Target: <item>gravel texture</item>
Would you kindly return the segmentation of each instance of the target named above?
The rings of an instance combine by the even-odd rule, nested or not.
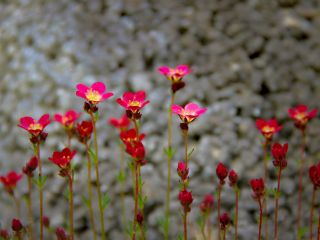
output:
[[[142,131],[148,135],[145,140],[148,163],[142,170],[145,194],[149,197],[146,208],[147,239],[162,239],[159,221],[163,216],[166,185],[166,160],[162,150],[166,144],[167,108],[169,104],[169,83],[155,71],[159,65],[174,66],[181,63],[189,64],[193,70],[192,75],[186,77],[187,86],[177,94],[176,103],[184,104],[192,100],[208,108],[207,113],[190,125],[190,143],[195,149],[190,162],[191,180],[190,186],[195,198],[190,216],[190,239],[200,239],[196,221],[200,214],[197,206],[205,193],[214,193],[217,185],[215,168],[219,160],[239,172],[241,190],[239,224],[239,239],[256,239],[257,229],[258,206],[251,197],[248,180],[262,175],[262,138],[255,127],[255,119],[276,117],[285,128],[275,137],[278,142],[289,142],[288,167],[283,173],[282,187],[283,192],[279,211],[280,239],[295,239],[294,230],[295,209],[297,202],[297,163],[299,155],[300,136],[287,115],[287,109],[300,103],[319,108],[320,96],[320,3],[316,0],[274,0],[270,1],[248,0],[199,0],[195,1],[99,0],[82,1],[68,0],[1,0],[0,8],[0,174],[12,169],[19,170],[32,154],[26,133],[17,127],[20,116],[29,115],[37,118],[45,113],[63,112],[71,107],[81,111],[83,102],[74,95],[76,84],[82,82],[88,84],[98,81],[104,81],[116,96],[100,105],[101,116],[98,124],[103,191],[107,191],[113,200],[105,215],[110,239],[126,239],[120,216],[120,187],[116,177],[119,167],[116,131],[105,122],[112,116],[119,116],[123,111],[114,101],[125,91],[145,90],[151,103],[143,110]],[[64,224],[67,218],[67,203],[63,196],[66,184],[62,178],[56,177],[57,168],[46,160],[53,150],[61,149],[65,143],[65,134],[56,122],[48,127],[49,136],[42,152],[45,174],[49,176],[45,189],[45,213],[50,216],[53,228]],[[75,160],[79,166],[76,176],[75,191],[75,225],[78,239],[89,239],[87,211],[81,199],[85,185],[86,169],[83,163],[83,148],[74,142],[74,147],[79,150]],[[182,231],[180,208],[177,198],[179,183],[175,171],[177,163],[183,156],[182,138],[178,128],[178,118],[174,117],[173,138],[174,146],[177,150],[172,166],[173,175],[171,239],[177,239],[177,234]],[[320,123],[318,118],[311,122],[307,132],[308,140],[307,155],[308,167],[311,162],[319,162]],[[14,216],[13,204],[6,194],[0,194],[1,205],[0,222],[2,227],[7,227]],[[227,185],[222,194],[222,207],[232,215],[234,211],[234,194]],[[305,185],[304,226],[308,225],[308,203],[312,187],[306,176]],[[126,194],[127,216],[130,221],[132,205],[131,186],[128,180]],[[270,177],[268,187],[276,187],[274,168],[269,161]],[[270,237],[272,232],[273,201],[269,199]],[[25,193],[26,184],[22,183],[18,189],[21,196]],[[34,192],[34,211],[37,219],[37,198]],[[233,231],[231,227],[227,239],[232,239]],[[22,219],[27,221],[25,213]]]

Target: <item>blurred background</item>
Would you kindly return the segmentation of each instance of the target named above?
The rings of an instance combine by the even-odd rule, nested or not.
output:
[[[170,83],[156,71],[158,66],[165,65],[189,64],[194,72],[185,78],[186,87],[177,94],[176,103],[183,104],[192,101],[208,108],[207,113],[190,125],[190,144],[195,148],[190,161],[191,180],[189,188],[195,197],[190,216],[190,239],[198,239],[199,229],[196,222],[200,215],[198,205],[206,193],[213,194],[217,186],[215,168],[219,160],[239,173],[241,191],[239,219],[239,239],[256,239],[257,233],[258,204],[251,198],[251,190],[248,183],[250,179],[262,176],[262,138],[255,126],[255,118],[277,118],[284,128],[274,139],[283,143],[289,141],[288,166],[283,172],[282,193],[279,213],[280,239],[294,239],[294,225],[297,200],[297,164],[299,156],[300,132],[295,129],[287,114],[287,109],[301,103],[313,108],[320,106],[320,0],[163,0],[159,1],[135,0],[54,0],[0,0],[0,175],[12,170],[19,171],[32,154],[27,133],[17,127],[20,117],[28,115],[38,118],[44,113],[62,113],[71,108],[82,112],[83,101],[75,96],[75,87],[77,83],[91,84],[96,81],[103,81],[116,96],[100,104],[99,139],[103,191],[107,191],[111,197],[110,207],[106,211],[106,224],[110,239],[127,239],[121,219],[119,202],[120,186],[117,180],[119,165],[117,131],[106,122],[111,117],[119,117],[124,111],[115,101],[125,91],[145,90],[151,103],[143,110],[142,131],[147,135],[145,139],[148,164],[141,169],[145,194],[148,198],[145,214],[147,230],[147,239],[163,239],[159,220],[164,217],[164,207],[167,175],[166,160],[163,149],[166,145],[167,110],[170,100]],[[53,227],[64,225],[67,218],[67,202],[63,195],[66,185],[65,180],[56,176],[59,169],[47,160],[54,150],[61,150],[66,142],[64,131],[58,123],[53,122],[48,128],[49,135],[42,152],[45,175],[49,176],[45,189],[45,214],[49,216]],[[79,151],[75,160],[78,165],[75,187],[75,226],[77,233],[76,239],[91,239],[91,233],[88,229],[88,212],[81,199],[86,179],[86,168],[83,148],[73,140],[73,147]],[[177,162],[183,158],[182,138],[178,126],[178,117],[173,118],[173,145],[177,150],[172,167],[172,210],[171,239],[176,239],[182,228],[180,212],[181,208],[177,198],[179,187],[176,171]],[[307,164],[319,162],[320,121],[317,117],[309,125],[307,132]],[[0,226],[8,228],[14,215],[14,206],[8,196],[1,189],[0,200]],[[226,185],[222,194],[222,212],[227,211],[232,215],[234,211],[234,195],[232,189]],[[305,183],[304,227],[308,225],[309,201],[312,186],[306,174]],[[128,221],[132,218],[132,205],[130,175],[128,175],[126,197]],[[276,187],[275,169],[269,161],[270,179],[268,187]],[[18,185],[18,191],[21,196],[26,193],[26,180]],[[37,190],[34,194],[34,211],[38,219]],[[273,201],[269,200],[269,214],[273,220]],[[227,239],[231,239],[234,230],[230,228]],[[272,223],[270,219],[269,227],[272,234]],[[82,119],[89,117],[83,112]],[[22,220],[28,221],[24,214]]]

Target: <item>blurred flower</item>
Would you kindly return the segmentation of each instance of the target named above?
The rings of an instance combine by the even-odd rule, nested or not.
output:
[[[159,73],[165,76],[170,81],[173,83],[175,83],[181,81],[183,77],[192,72],[192,70],[186,65],[179,65],[175,68],[171,68],[167,66],[162,66],[158,68]]]
[[[34,176],[33,175],[34,169],[35,171],[38,166],[38,158],[35,156],[33,156],[26,164],[22,171],[23,171],[23,173],[30,177]]]
[[[68,148],[64,148],[61,152],[57,151],[53,152],[53,153],[52,157],[49,157],[49,160],[60,167],[60,168],[64,169],[69,167],[71,161],[76,153],[76,150],[72,151]]]
[[[134,115],[139,113],[140,110],[150,102],[151,101],[145,101],[145,97],[146,97],[145,91],[139,91],[135,93],[133,92],[126,92],[124,93],[122,98],[118,98],[116,102],[127,110],[127,116],[130,118],[135,117]]]
[[[104,83],[100,82],[95,82],[89,87],[81,83],[76,86],[77,89],[76,94],[77,96],[82,98],[86,100],[91,104],[95,105],[109,98],[114,95],[112,92],[106,92],[106,87]]]
[[[267,140],[271,140],[273,135],[278,132],[282,129],[282,126],[278,125],[278,124],[277,120],[273,119],[267,120],[261,119],[257,119],[256,122],[256,126],[258,129],[264,136]]]
[[[238,176],[236,172],[232,169],[232,171],[231,169],[228,176],[229,182],[229,184],[231,187],[236,186],[236,185],[238,181]]]
[[[228,175],[228,170],[226,166],[222,163],[219,163],[216,168],[216,173],[220,181],[220,184],[224,184],[225,179]]]
[[[144,220],[143,214],[139,211],[136,216],[137,223],[140,225],[142,225]]]
[[[271,150],[274,158],[273,164],[275,167],[279,167],[282,169],[284,169],[287,165],[286,156],[288,149],[288,143],[282,145],[279,143],[274,143]]]
[[[22,178],[22,174],[18,174],[17,172],[13,171],[10,172],[5,175],[1,176],[0,177],[0,181],[4,186],[6,190],[9,194],[13,194],[13,191],[17,184],[21,179]]]
[[[0,229],[0,240],[1,238],[5,240],[9,240],[10,239],[10,235],[8,231],[4,229]]]
[[[264,180],[261,178],[257,179],[252,179],[250,182],[251,187],[254,193],[253,196],[254,199],[258,200],[262,197],[264,196],[265,191],[265,187]]]
[[[189,168],[187,168],[185,163],[182,161],[181,161],[178,163],[177,172],[181,179],[183,181],[187,180],[189,172]]]
[[[120,134],[120,138],[125,144],[129,142],[136,141],[142,141],[144,139],[145,135],[146,134],[141,134],[138,136],[137,137],[137,133],[135,129],[130,129],[126,131],[122,131]]]
[[[312,165],[309,169],[309,177],[312,182],[316,188],[320,188],[320,163],[317,165]]]
[[[42,218],[43,225],[47,228],[51,227],[50,226],[50,221],[49,217],[44,215]]]
[[[184,208],[185,211],[188,212],[191,210],[190,207],[191,203],[193,202],[193,198],[192,193],[191,191],[183,190],[179,192],[178,198],[181,204]]]
[[[76,121],[80,116],[80,114],[75,111],[76,110],[71,109],[64,114],[66,115],[56,114],[54,116],[55,121],[59,122],[63,127],[68,128],[72,128],[72,127]]]
[[[220,229],[225,230],[229,224],[230,224],[231,220],[228,214],[227,213],[223,213],[220,217]]]
[[[57,227],[55,232],[57,239],[58,240],[68,240],[68,237],[66,231],[61,227]]]
[[[134,141],[132,142],[128,142],[124,145],[126,145],[126,152],[139,163],[142,164],[146,162],[144,160],[145,156],[145,150],[144,146],[141,141]]]
[[[199,206],[200,210],[204,213],[206,213],[210,211],[212,208],[213,210],[214,204],[214,197],[212,195],[208,194],[206,194],[203,199]]]
[[[118,119],[116,118],[111,118],[109,119],[109,123],[113,126],[119,129],[121,132],[126,130],[129,126],[130,124],[130,119],[126,116],[128,115],[124,114],[119,118]]]
[[[78,135],[79,140],[84,143],[88,140],[89,140],[93,131],[93,126],[92,121],[82,121],[82,122],[77,124],[76,130]]]
[[[23,226],[20,220],[15,218],[12,220],[12,222],[11,226],[13,231],[18,232],[22,230],[23,228]]]
[[[308,107],[304,105],[299,105],[294,108],[292,108],[288,109],[288,113],[290,118],[293,120],[294,120],[295,124],[296,127],[302,130],[304,130],[309,120],[310,120],[316,116],[317,114],[317,109],[314,109],[309,112],[308,109]]]
[[[182,121],[187,124],[191,123],[193,121],[200,116],[205,113],[207,109],[205,108],[200,108],[197,104],[193,103],[188,103],[184,108],[178,105],[172,105],[172,111],[179,116]]]
[[[20,118],[20,123],[18,126],[28,131],[31,135],[36,137],[40,135],[48,124],[50,123],[50,118],[49,114],[44,114],[43,117],[42,115],[38,121],[35,121],[32,117],[28,116],[27,116]]]

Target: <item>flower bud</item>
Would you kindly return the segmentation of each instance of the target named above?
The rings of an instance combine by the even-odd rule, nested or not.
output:
[[[46,228],[49,228],[50,226],[50,220],[48,216],[43,216],[42,220],[43,224]]]
[[[220,222],[220,228],[221,230],[225,230],[230,223],[231,221],[229,215],[226,213],[225,213],[221,215],[219,220]]]
[[[229,178],[229,185],[232,187],[236,185],[238,180],[238,176],[236,172],[233,170],[232,169],[229,173],[228,180]]]
[[[188,178],[189,168],[187,168],[185,163],[182,161],[181,160],[178,164],[177,170],[178,174],[180,177],[182,181],[184,181]]]
[[[220,180],[220,184],[224,184],[224,181],[225,179],[228,175],[228,170],[226,166],[224,164],[220,163],[219,163],[216,168],[216,173],[218,177]]]
[[[139,225],[142,225],[144,220],[144,218],[143,214],[139,211],[136,216],[136,220]]]
[[[181,204],[184,208],[185,211],[188,212],[191,210],[190,207],[190,206],[193,201],[193,199],[192,192],[190,192],[186,190],[182,190],[182,192],[181,190],[178,196],[178,198]]]
[[[11,226],[13,231],[18,232],[22,230],[23,228],[23,226],[20,220],[15,218],[12,220],[12,224]]]
[[[62,227],[58,227],[55,232],[56,234],[57,240],[68,240],[68,237],[65,231]]]

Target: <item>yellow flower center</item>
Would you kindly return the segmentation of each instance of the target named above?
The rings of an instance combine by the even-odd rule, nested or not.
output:
[[[29,126],[29,130],[42,130],[42,125],[38,123],[33,123],[35,124],[30,124]]]
[[[274,130],[274,128],[269,126],[266,126],[262,128],[262,131],[266,133],[273,132]]]
[[[296,114],[295,117],[298,121],[302,121],[306,118],[306,114],[303,112]]]
[[[130,104],[130,106],[137,107],[139,107],[140,106],[140,102],[136,101],[131,101]]]
[[[102,97],[99,92],[95,91],[94,91],[91,89],[89,89],[86,93],[86,98],[90,101],[94,103],[98,102],[100,101]]]

